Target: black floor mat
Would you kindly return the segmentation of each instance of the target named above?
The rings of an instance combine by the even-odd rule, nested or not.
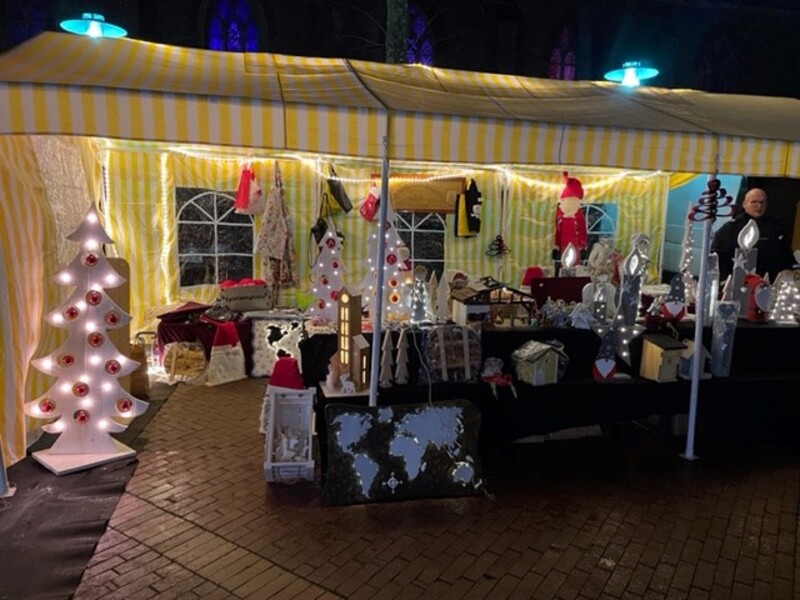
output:
[[[30,455],[8,469],[8,481],[18,487],[12,498],[0,499],[0,600],[68,598],[73,594],[94,551],[137,464],[137,458],[123,459],[71,474],[57,476],[35,461]],[[174,390],[174,386],[152,385],[147,412],[132,422],[128,429],[114,437],[138,451],[145,440],[138,436]],[[31,451],[49,447],[55,439],[55,435],[45,435],[32,447]]]

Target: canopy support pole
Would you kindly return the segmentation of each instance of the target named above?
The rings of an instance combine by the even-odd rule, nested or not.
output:
[[[684,453],[679,456],[690,461],[699,458],[695,454],[694,447],[700,375],[703,369],[704,352],[703,337],[706,289],[708,274],[708,261],[710,250],[712,224],[716,218],[717,202],[719,183],[715,173],[708,176],[708,189],[702,195],[698,206],[694,207],[688,217],[691,221],[703,220],[703,229],[698,283],[695,298],[695,312],[694,353],[692,357],[692,366],[689,410],[686,443]]]
[[[369,407],[376,407],[379,376],[379,369],[381,346],[381,330],[383,306],[385,249],[386,223],[388,213],[389,195],[389,150],[388,135],[384,135],[382,141],[384,149],[381,173],[381,187],[380,192],[378,234],[377,279],[375,285],[375,313],[372,317],[373,323],[373,330],[371,352],[369,401]],[[387,331],[386,335],[391,335],[391,331]]]

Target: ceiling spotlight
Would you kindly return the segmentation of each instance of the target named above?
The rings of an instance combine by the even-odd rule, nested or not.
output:
[[[116,25],[106,22],[105,18],[101,14],[93,13],[83,13],[81,19],[71,19],[65,20],[60,23],[60,27],[68,32],[80,35],[86,35],[93,38],[106,37],[124,37],[128,34],[125,29]]]
[[[610,81],[617,82],[624,86],[631,87],[635,87],[640,85],[641,81],[657,76],[659,72],[657,69],[649,67],[643,67],[639,61],[632,61],[623,63],[622,68],[610,71],[605,74],[605,79]]]

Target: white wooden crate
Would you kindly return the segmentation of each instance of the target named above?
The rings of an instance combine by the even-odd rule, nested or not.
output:
[[[313,407],[316,389],[297,390],[268,388],[267,394],[269,418],[266,424],[266,440],[264,470],[266,481],[271,482],[293,482],[299,480],[314,480],[313,440]]]

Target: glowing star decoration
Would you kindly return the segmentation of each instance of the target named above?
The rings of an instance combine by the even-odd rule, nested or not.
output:
[[[67,237],[81,246],[73,261],[56,276],[56,282],[76,288],[62,304],[45,316],[51,325],[68,330],[65,341],[48,356],[32,360],[31,364],[39,371],[57,377],[56,382],[41,397],[25,402],[25,412],[31,417],[45,420],[41,428],[48,433],[60,434],[50,448],[33,453],[33,458],[58,475],[68,473],[136,454],[108,434],[124,431],[127,426],[117,405],[117,399],[124,398],[129,406],[125,416],[130,419],[143,413],[148,404],[123,391],[118,378],[131,374],[140,364],[122,356],[106,332],[125,326],[131,318],[105,292],[103,285],[109,280],[118,286],[125,281],[111,267],[100,246],[113,243],[102,228],[95,209],[90,207],[78,229]]]

